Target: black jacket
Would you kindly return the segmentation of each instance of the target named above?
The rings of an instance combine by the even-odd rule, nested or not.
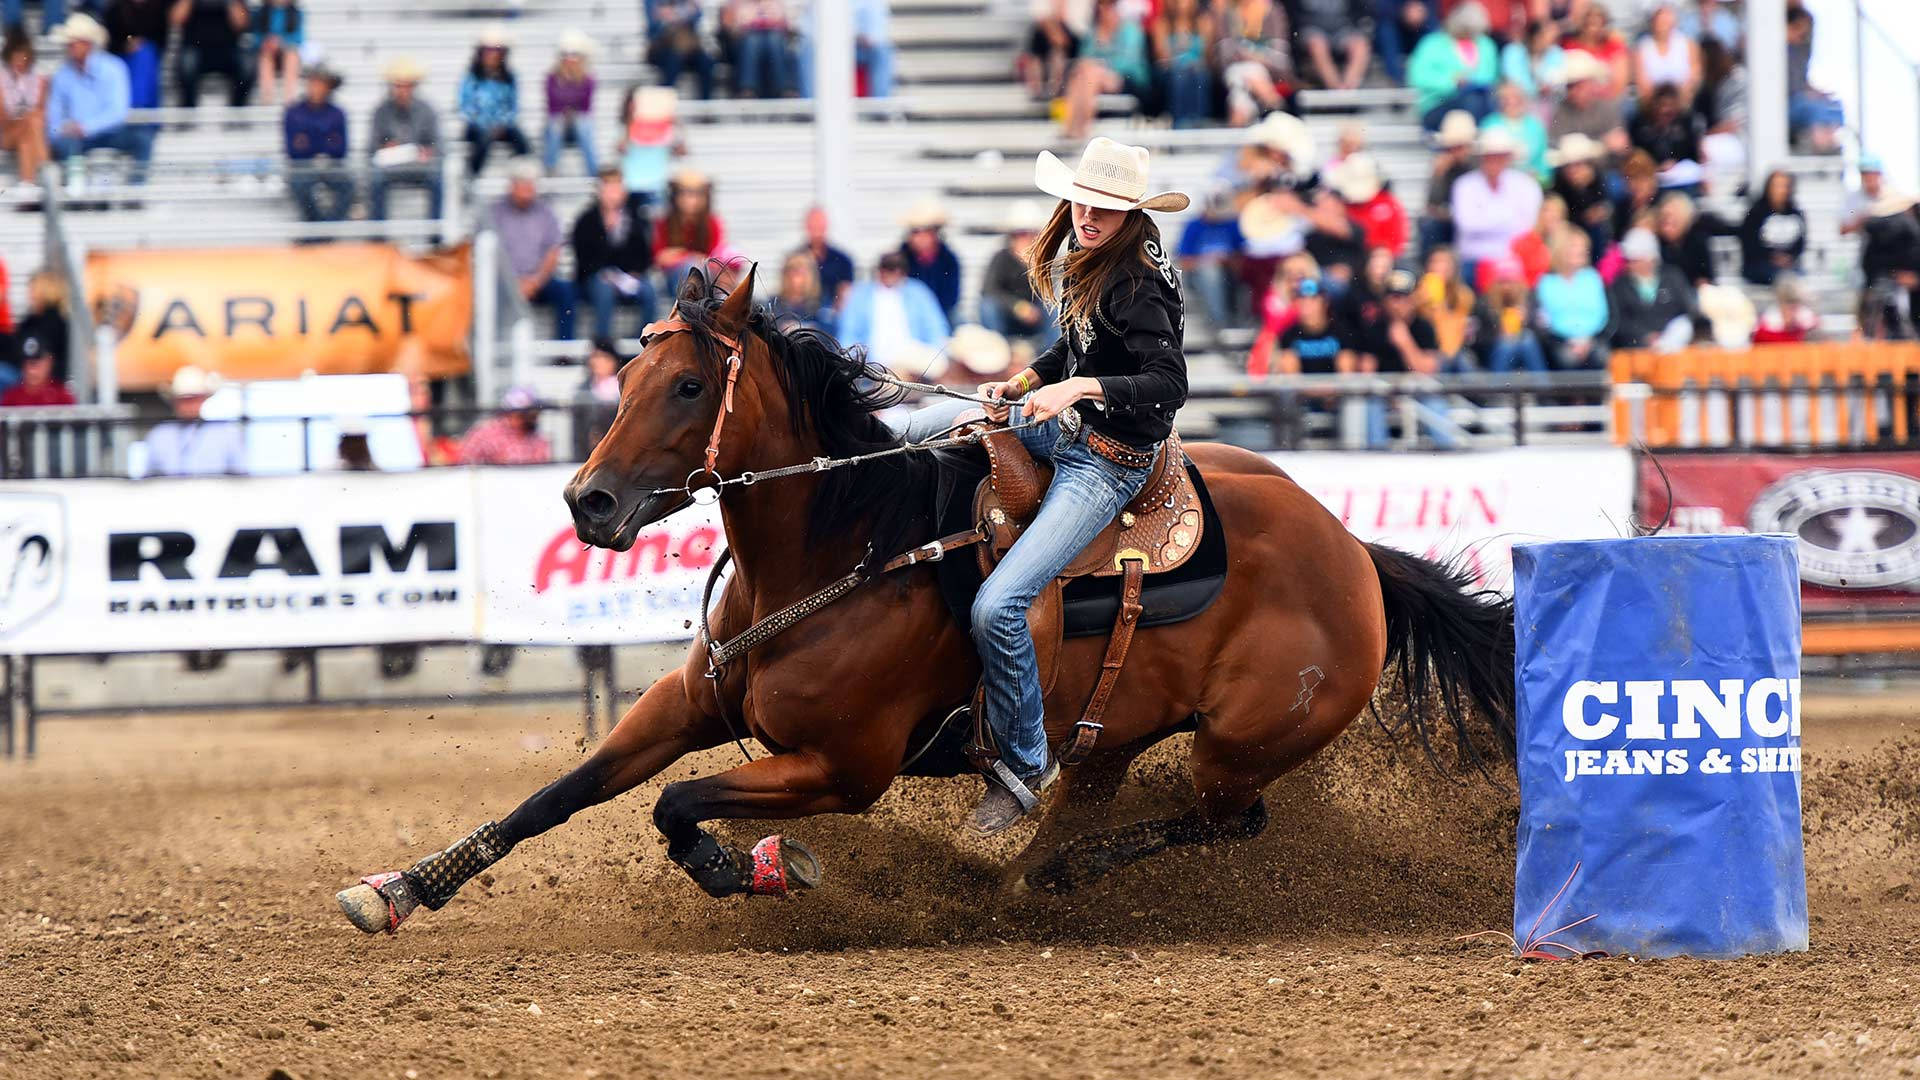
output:
[[[590,204],[577,219],[572,232],[572,240],[576,263],[576,280],[583,284],[609,265],[636,277],[644,274],[652,267],[652,226],[638,199],[630,199],[623,211],[627,221],[627,231],[622,243],[616,247],[611,242],[598,203]]]
[[[1643,348],[1649,346],[1675,318],[1686,317],[1698,323],[1699,319],[1692,284],[1674,266],[1661,266],[1655,295],[1651,301],[1646,300],[1635,285],[1630,272],[1623,270],[1608,289],[1614,346],[1618,348]]]
[[[1104,405],[1084,400],[1074,406],[1094,431],[1142,449],[1164,440],[1171,431],[1173,418],[1188,394],[1187,369],[1183,353],[1184,311],[1177,272],[1157,239],[1150,239],[1142,246],[1147,262],[1130,261],[1105,285],[1093,317],[1079,324],[1062,323],[1062,336],[1035,360],[1033,368],[1047,385],[1082,375],[1098,379],[1105,396]]]
[[[1775,255],[1785,255],[1796,265],[1807,247],[1807,222],[1804,214],[1795,202],[1790,201],[1786,209],[1775,209],[1763,196],[1754,200],[1740,228],[1740,236],[1744,264],[1751,266],[1769,264]]]
[[[1920,270],[1920,223],[1912,209],[1900,213],[1871,218],[1864,225],[1862,233],[1861,268],[1869,283],[1880,281],[1898,272]]]

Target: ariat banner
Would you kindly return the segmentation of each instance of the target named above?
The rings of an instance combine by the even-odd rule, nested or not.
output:
[[[469,249],[416,257],[382,244],[336,244],[285,248],[95,252],[88,257],[87,276],[96,312],[118,333],[116,359],[120,386],[137,390],[164,386],[179,367],[197,366],[235,380],[280,379],[316,374],[421,373],[436,379],[466,373],[470,362],[466,345],[471,319],[471,274]]]

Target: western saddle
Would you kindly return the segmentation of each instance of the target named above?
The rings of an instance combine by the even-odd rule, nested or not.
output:
[[[1141,597],[1145,576],[1180,568],[1199,547],[1205,521],[1177,434],[1161,444],[1142,491],[1069,564],[1037,597],[1028,615],[1044,695],[1052,694],[1063,637],[1063,584],[1081,576],[1121,577],[1120,603],[1096,685],[1083,712],[1057,754],[1062,765],[1078,764],[1092,751],[1103,729],[1103,717],[1124,664],[1142,610]],[[975,549],[982,576],[990,573],[1036,516],[1053,471],[1051,465],[1034,460],[1013,430],[995,429],[983,438],[990,469],[974,495],[974,518],[986,529],[986,540]],[[974,742],[968,754],[983,768],[999,758],[978,695],[974,712]]]

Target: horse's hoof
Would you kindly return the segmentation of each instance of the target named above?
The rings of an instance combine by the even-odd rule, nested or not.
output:
[[[1022,890],[1045,894],[1061,894],[1073,892],[1083,883],[1063,855],[1056,854],[1041,865],[1029,871],[1018,880]]]
[[[393,933],[417,906],[417,900],[412,895],[400,873],[390,872],[365,878],[360,883],[336,893],[336,901],[345,915],[360,930],[369,934],[384,932]]]
[[[795,890],[816,888],[822,879],[823,873],[820,861],[810,850],[797,841],[776,834],[763,839],[754,845],[750,854],[751,879],[748,891],[753,895],[785,897]]]

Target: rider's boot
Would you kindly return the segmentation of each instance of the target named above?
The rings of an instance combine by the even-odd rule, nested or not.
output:
[[[360,883],[335,895],[344,913],[357,927],[367,933],[392,932],[421,905],[431,910],[440,910],[466,882],[506,856],[512,848],[496,823],[489,821],[442,851],[429,855],[406,870],[366,876]]]
[[[982,835],[993,835],[1013,825],[1039,804],[1042,795],[1060,776],[1059,762],[1050,760],[1039,775],[1028,778],[1019,777],[1001,761],[996,759],[987,767],[985,790],[974,812],[974,829]]]

